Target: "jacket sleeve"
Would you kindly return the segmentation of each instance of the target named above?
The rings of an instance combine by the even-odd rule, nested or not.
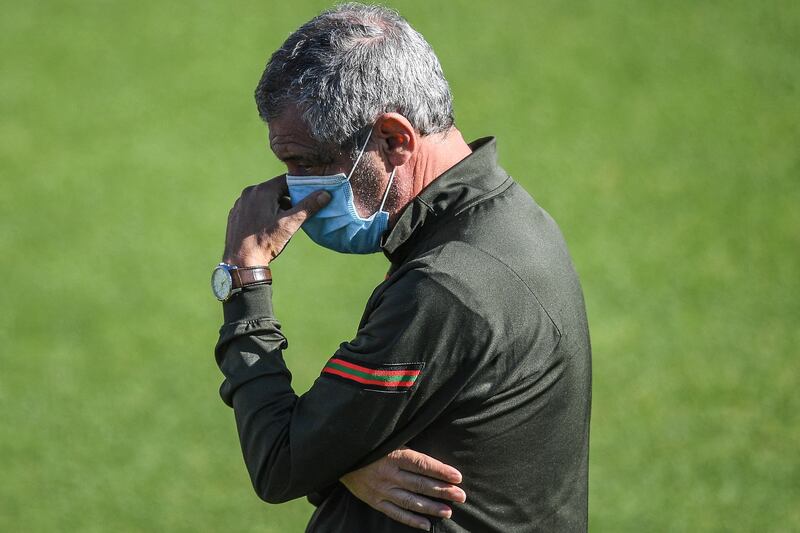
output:
[[[291,376],[281,353],[288,345],[271,310],[271,286],[250,287],[223,305],[225,320],[216,349],[216,360],[225,377],[220,392],[223,401],[233,408],[245,462],[257,494],[266,501],[276,503],[300,497],[335,483],[342,475],[372,461],[410,441],[444,411],[477,370],[481,359],[491,350],[492,337],[485,322],[459,297],[429,276],[412,271],[381,292],[363,319],[355,340],[341,344],[309,391],[298,398],[291,386]]]

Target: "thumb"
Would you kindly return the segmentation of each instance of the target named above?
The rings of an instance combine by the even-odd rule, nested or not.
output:
[[[327,191],[318,191],[303,199],[303,200],[286,212],[285,224],[288,230],[292,233],[296,232],[306,220],[312,216],[329,203],[331,196]]]

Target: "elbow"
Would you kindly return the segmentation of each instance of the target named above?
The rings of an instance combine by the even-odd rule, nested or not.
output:
[[[263,501],[267,503],[274,504],[284,503],[304,495],[298,492],[291,482],[290,477],[288,472],[284,472],[283,469],[276,465],[271,468],[261,468],[254,470],[250,470],[250,475],[253,488],[258,497]]]
[[[258,497],[263,501],[270,504],[277,504],[289,502],[292,498],[287,496],[285,491],[277,490],[269,484],[259,484],[254,482],[253,485],[255,491]]]
[[[295,477],[292,466],[292,456],[289,443],[287,426],[282,426],[277,429],[261,424],[254,424],[252,417],[240,421],[240,438],[245,465],[253,488],[257,496],[265,502],[274,504],[286,502],[299,496],[294,495]]]
[[[305,495],[304,490],[310,483],[308,470],[297,464],[297,454],[293,454],[290,443],[288,423],[262,423],[250,416],[241,420],[239,426],[243,455],[252,486],[258,497],[265,502],[275,504],[287,502]]]
[[[290,500],[287,499],[278,494],[273,493],[268,490],[263,490],[257,487],[255,490],[259,498],[263,501],[270,504],[276,504],[285,503]]]

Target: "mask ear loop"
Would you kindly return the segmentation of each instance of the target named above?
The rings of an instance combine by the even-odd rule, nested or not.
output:
[[[350,172],[347,176],[347,181],[349,181],[355,169],[363,155],[366,147],[371,137],[372,130],[371,130],[365,141],[361,149],[357,158],[354,163],[352,168]]]
[[[393,182],[393,181],[397,167],[395,167],[392,171],[390,177],[383,199],[378,211],[383,211],[383,209]]]

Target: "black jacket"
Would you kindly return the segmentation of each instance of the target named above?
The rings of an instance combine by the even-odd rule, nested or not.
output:
[[[558,226],[496,162],[494,139],[482,139],[472,144],[473,153],[432,182],[404,211],[384,240],[383,250],[392,263],[388,277],[370,296],[355,339],[341,344],[310,390],[299,398],[294,392],[281,351],[287,343],[271,310],[271,286],[251,287],[224,304],[225,320],[216,349],[217,361],[225,377],[220,396],[234,409],[245,461],[257,493],[266,501],[275,503],[307,495],[318,507],[307,529],[313,532],[384,532],[417,531],[394,522],[355,498],[337,481],[342,475],[405,445],[460,469],[468,502],[454,505],[452,519],[432,521],[435,532],[585,531],[587,527],[587,488],[591,371],[590,345],[582,291]]]

